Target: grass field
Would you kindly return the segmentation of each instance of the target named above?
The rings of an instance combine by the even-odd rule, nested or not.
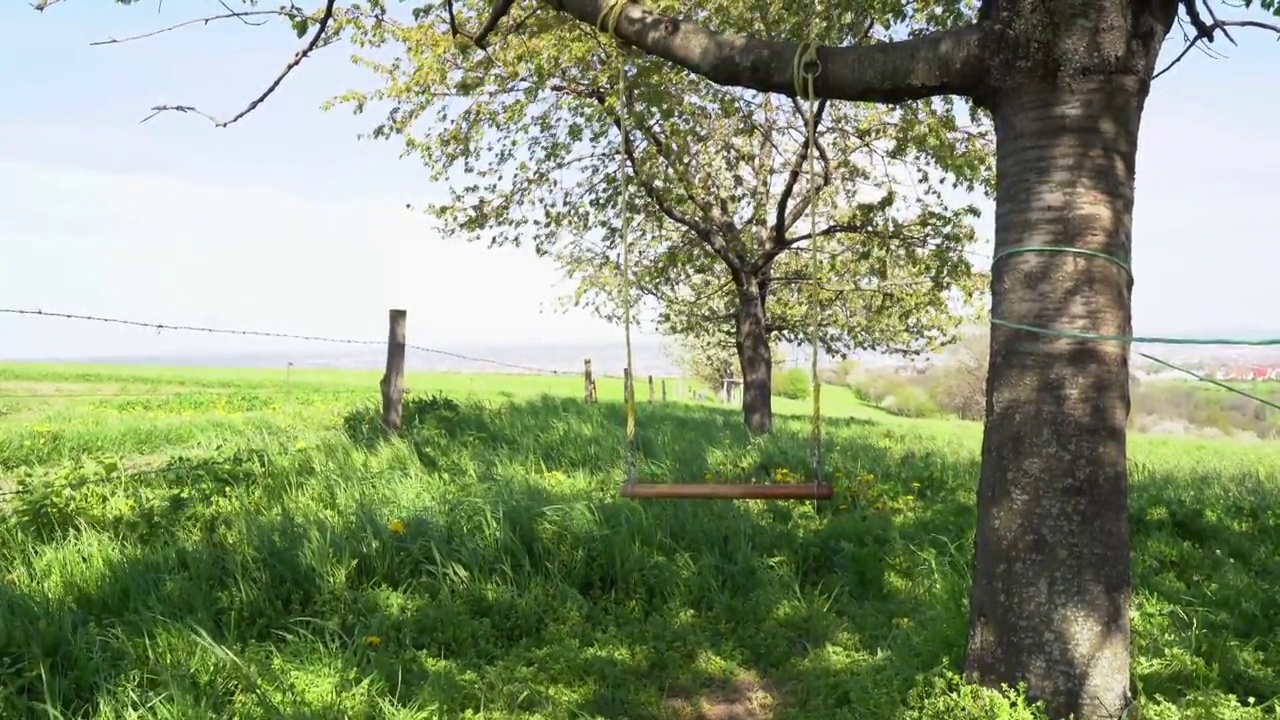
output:
[[[0,368],[0,718],[615,718],[983,720],[1036,717],[1032,712],[954,681],[963,649],[979,427],[967,423],[894,419],[856,402],[848,390],[828,388],[827,466],[839,489],[833,503],[635,503],[615,499],[623,462],[619,405],[584,406],[576,377],[410,376],[404,440],[384,442],[376,431],[376,374],[295,370],[287,387],[282,372],[147,369],[11,364]],[[1136,672],[1147,718],[1280,718],[1280,444],[1134,437],[1132,441]],[[674,403],[640,407],[641,473],[649,479],[741,479],[805,475],[807,428],[803,417],[781,418],[775,437],[753,442],[729,408]],[[805,404],[779,401],[779,411],[803,415]],[[602,398],[620,397],[620,387],[601,381]]]

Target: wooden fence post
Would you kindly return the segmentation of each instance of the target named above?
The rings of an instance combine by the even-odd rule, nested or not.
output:
[[[660,381],[661,401],[665,403],[668,399],[667,388],[667,382],[665,378]]]
[[[590,358],[584,358],[584,402],[587,404],[593,404],[596,400],[594,392],[594,382],[592,372],[592,362]]]
[[[655,387],[654,378],[651,374],[648,377],[648,402],[652,404],[655,400]]]
[[[385,431],[389,434],[398,433],[401,428],[402,418],[402,408],[406,345],[406,310],[392,309],[389,313],[389,330],[385,373],[380,383],[382,398],[382,423]]]

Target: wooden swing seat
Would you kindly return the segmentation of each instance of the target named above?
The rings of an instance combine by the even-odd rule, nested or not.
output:
[[[829,483],[807,484],[741,484],[702,483],[690,484],[636,483],[622,485],[620,492],[621,497],[631,499],[678,499],[713,500],[736,499],[767,500],[832,500],[834,487]]]

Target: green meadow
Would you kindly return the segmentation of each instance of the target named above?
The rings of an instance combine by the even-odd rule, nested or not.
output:
[[[618,500],[623,465],[621,381],[600,379],[598,405],[583,404],[581,378],[486,375],[409,375],[403,437],[388,442],[378,430],[377,372],[248,371],[0,363],[0,718],[347,719],[509,718],[1018,720],[1039,716],[1009,696],[960,684],[980,428],[968,422],[895,418],[862,404],[845,388],[825,387],[825,464],[838,493],[830,504]],[[1280,719],[1280,444],[1131,436],[1135,675],[1146,718]],[[794,481],[807,475],[807,404],[777,399],[777,433],[751,440],[731,407],[691,402],[639,403],[640,473],[648,481]]]

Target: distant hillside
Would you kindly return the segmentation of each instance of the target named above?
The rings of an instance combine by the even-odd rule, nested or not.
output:
[[[495,372],[503,373],[548,371],[581,373],[584,358],[591,358],[596,374],[621,376],[625,363],[625,347],[596,344],[461,346],[441,349],[442,353],[431,353],[413,349],[407,351],[406,360],[409,371],[484,373]],[[385,365],[385,350],[374,347],[352,348],[308,348],[289,352],[143,355],[113,355],[67,358],[41,358],[35,361],[128,365],[159,365],[185,367],[231,367],[260,368],[283,367],[290,363],[299,368],[316,368],[377,370]],[[674,375],[679,373],[658,342],[637,343],[632,351],[637,374]],[[483,362],[466,358],[480,358],[497,362]]]

